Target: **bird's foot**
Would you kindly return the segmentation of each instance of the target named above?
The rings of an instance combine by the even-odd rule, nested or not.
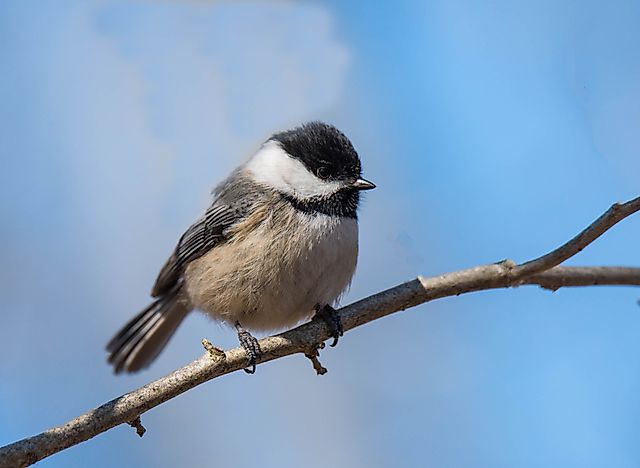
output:
[[[341,320],[335,309],[328,304],[323,306],[317,305],[315,307],[315,314],[314,319],[318,318],[324,321],[329,326],[333,340],[330,346],[334,347],[338,344],[339,337],[343,336],[344,332]]]
[[[241,326],[239,322],[236,322],[235,327],[237,331],[239,341],[247,356],[248,360],[248,367],[243,370],[249,374],[254,374],[256,369],[256,363],[262,353],[258,340]]]

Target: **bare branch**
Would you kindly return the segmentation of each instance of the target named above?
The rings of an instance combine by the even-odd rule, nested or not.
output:
[[[640,209],[640,197],[625,204],[616,204],[580,234],[553,252],[521,265],[508,260],[496,264],[480,266],[430,278],[420,277],[369,297],[338,310],[345,332],[384,316],[433,300],[476,291],[517,286],[524,284],[538,285],[547,289],[555,290],[561,287],[601,285],[629,285],[640,286],[640,268],[614,267],[557,267],[558,264],[576,254],[618,222]],[[30,465],[50,455],[87,440],[117,425],[139,421],[139,416],[150,409],[194,387],[214,378],[242,369],[246,366],[246,357],[241,347],[224,352],[203,341],[207,352],[200,358],[164,377],[102,405],[62,426],[56,427],[37,435],[0,448],[0,468]],[[260,340],[262,355],[258,362],[262,363],[300,352],[311,358],[318,374],[323,370],[314,352],[322,342],[329,338],[330,331],[324,321],[312,321],[287,332]]]
[[[117,398],[63,425],[34,436],[0,448],[0,467],[28,466],[50,455],[89,439],[115,426],[132,421],[148,410],[206,381],[246,367],[246,357],[242,348],[234,348],[217,357],[208,352],[197,360],[174,372],[145,386]],[[508,278],[509,265],[504,263],[483,266],[430,278],[418,278],[352,304],[338,311],[346,331],[387,315],[431,300],[475,291],[508,287],[522,283]],[[562,287],[600,285],[631,285],[640,286],[640,268],[608,267],[557,267],[527,279],[523,282],[554,290]],[[260,344],[263,354],[259,362],[265,362],[296,353],[308,354],[315,345],[329,338],[329,330],[323,322],[310,322],[288,332],[260,340]]]
[[[536,284],[543,288],[555,291],[562,287],[597,286],[638,286],[638,280],[639,268],[625,267],[556,267],[541,274],[537,274],[525,279],[524,284]]]
[[[640,197],[636,198],[623,204],[617,203],[613,204],[609,209],[584,230],[572,239],[563,245],[549,253],[536,259],[527,262],[515,268],[512,274],[521,278],[543,271],[547,270],[558,265],[577,254],[616,224],[632,214],[640,210]]]

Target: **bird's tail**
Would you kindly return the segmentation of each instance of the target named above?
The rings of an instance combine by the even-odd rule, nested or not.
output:
[[[191,309],[187,301],[183,299],[179,291],[173,291],[150,304],[123,327],[111,340],[107,346],[107,350],[110,354],[108,360],[113,367],[116,374],[123,372],[131,373],[136,372],[148,366],[156,358],[166,345],[186,315]]]

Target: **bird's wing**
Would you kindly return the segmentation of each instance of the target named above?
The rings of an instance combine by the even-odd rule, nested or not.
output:
[[[191,225],[181,237],[174,251],[161,270],[156,281],[151,293],[153,297],[157,297],[171,290],[179,280],[187,264],[203,255],[218,244],[227,239],[226,233],[229,228],[245,217],[244,209],[230,206],[217,199],[201,218]]]

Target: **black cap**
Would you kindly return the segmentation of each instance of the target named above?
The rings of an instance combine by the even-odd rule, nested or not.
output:
[[[358,155],[349,139],[339,130],[333,126],[322,122],[314,121],[286,131],[275,134],[269,140],[279,142],[283,149],[291,156],[302,162],[308,170],[320,178],[326,180],[350,180],[359,179],[361,174],[361,163]]]

